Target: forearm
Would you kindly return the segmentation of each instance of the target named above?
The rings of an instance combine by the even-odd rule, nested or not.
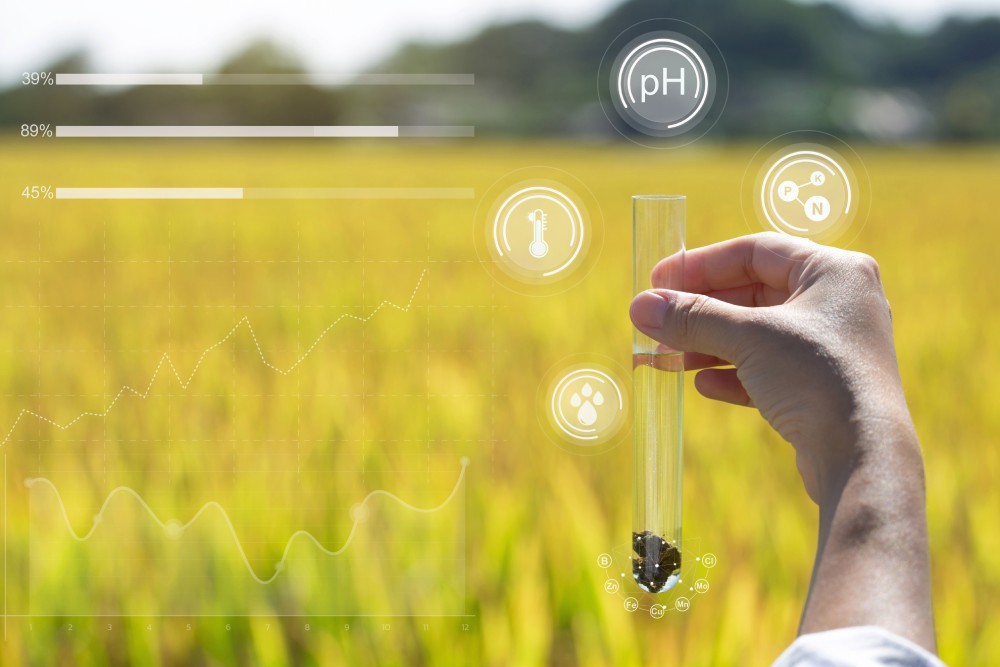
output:
[[[803,613],[800,634],[857,625],[877,625],[894,632],[932,651],[935,647],[929,578],[929,564],[923,465],[918,442],[910,424],[880,424],[870,435],[873,444],[863,449],[864,455],[844,468],[840,478],[827,480],[828,486],[821,492],[819,541],[810,592]]]

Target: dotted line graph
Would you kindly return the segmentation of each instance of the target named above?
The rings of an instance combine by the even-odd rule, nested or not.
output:
[[[122,396],[128,393],[145,400],[149,395],[150,391],[162,368],[168,367],[180,386],[186,390],[207,356],[236,335],[239,330],[245,327],[254,343],[262,365],[282,375],[288,375],[306,359],[331,330],[344,320],[354,320],[365,324],[385,308],[393,308],[404,313],[409,312],[418,291],[424,281],[427,272],[425,268],[421,273],[405,305],[400,305],[388,300],[383,300],[366,316],[347,313],[342,314],[324,328],[302,354],[288,368],[282,368],[269,361],[263,350],[248,316],[244,316],[221,338],[207,347],[200,356],[185,380],[180,373],[167,352],[161,356],[144,390],[139,390],[129,385],[123,385],[103,411],[84,411],[66,422],[60,423],[38,412],[25,408],[20,411],[0,443],[0,449],[9,442],[20,422],[26,417],[32,417],[64,431],[85,417],[94,417],[105,418],[111,412]]]

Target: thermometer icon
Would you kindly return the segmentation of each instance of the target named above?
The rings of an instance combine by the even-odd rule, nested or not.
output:
[[[549,248],[547,243],[544,239],[544,232],[546,228],[547,215],[542,209],[538,208],[528,214],[528,220],[533,224],[533,239],[529,245],[529,254],[533,257],[539,259],[544,257],[548,254]]]

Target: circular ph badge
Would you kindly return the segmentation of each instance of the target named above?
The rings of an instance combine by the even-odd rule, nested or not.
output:
[[[708,57],[697,43],[680,33],[658,32],[643,35],[631,41],[617,57],[613,66],[613,101],[617,111],[637,129],[656,136],[671,136],[685,132],[696,124],[707,112],[715,93],[714,70]]]
[[[728,79],[724,61],[714,42],[703,32],[686,22],[669,19],[655,19],[639,23],[619,35],[610,46],[601,67],[601,86],[606,92],[600,97],[609,119],[615,117],[625,123],[625,129],[615,122],[616,128],[631,139],[636,132],[653,137],[665,138],[676,137],[700,128],[691,140],[705,133],[718,119],[728,94]]]

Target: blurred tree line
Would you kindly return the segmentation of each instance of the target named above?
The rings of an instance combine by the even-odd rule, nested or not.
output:
[[[476,86],[157,86],[101,89],[83,86],[14,86],[0,92],[0,125],[31,123],[76,124],[305,124],[474,124],[478,135],[608,136],[613,133],[597,102],[597,68],[607,47],[621,31],[644,19],[666,17],[686,20],[710,34],[724,54],[730,77],[730,101],[712,135],[730,137],[777,134],[790,129],[811,128],[880,141],[1000,139],[1000,19],[949,19],[925,35],[864,23],[837,5],[799,4],[783,0],[628,0],[594,23],[576,32],[533,21],[496,25],[456,44],[409,43],[370,71],[393,73],[474,73]],[[222,63],[219,73],[306,73],[297,56],[269,42],[255,42]],[[89,72],[86,53],[76,52],[38,69],[62,73]]]

